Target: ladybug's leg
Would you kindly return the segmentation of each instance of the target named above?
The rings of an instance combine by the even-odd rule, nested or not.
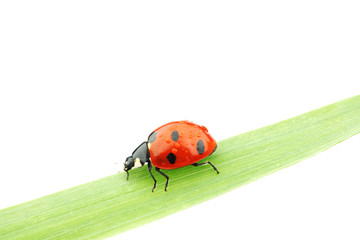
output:
[[[213,165],[210,161],[206,161],[202,163],[195,163],[191,165],[196,166],[200,166],[210,164],[217,173],[219,174],[219,172],[217,168],[216,168],[214,164]]]
[[[161,172],[159,168],[156,167],[155,170],[157,171],[163,176],[167,179],[165,186],[165,191],[167,191],[168,184],[169,182],[169,178],[165,173]]]
[[[152,171],[152,165],[150,161],[148,161],[148,170],[150,174],[154,181],[154,185],[152,191],[153,193],[154,191],[155,188],[156,190],[156,186],[157,182],[151,171]]]

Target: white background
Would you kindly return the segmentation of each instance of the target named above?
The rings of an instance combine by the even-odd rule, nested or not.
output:
[[[4,1],[0,2],[0,209],[115,173],[121,168],[123,160],[142,142],[153,129],[169,121],[187,119],[206,126],[214,137],[219,140],[289,118],[360,93],[360,7],[357,1],[105,1]],[[184,239],[188,238],[219,239],[224,236],[228,239],[360,239],[360,203],[360,136],[356,136],[312,158],[205,203],[115,237],[112,239]]]

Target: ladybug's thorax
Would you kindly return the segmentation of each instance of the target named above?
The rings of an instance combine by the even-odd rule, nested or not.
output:
[[[132,156],[134,160],[134,166],[135,168],[137,164],[138,167],[142,166],[148,161],[149,157],[149,153],[147,145],[147,142],[144,142],[138,146],[134,151],[132,154]]]

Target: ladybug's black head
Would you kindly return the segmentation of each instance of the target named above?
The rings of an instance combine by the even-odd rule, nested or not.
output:
[[[149,153],[147,145],[147,142],[143,142],[138,148],[136,148],[132,154],[132,156],[127,157],[125,162],[124,165],[124,170],[127,174],[127,180],[129,177],[129,172],[127,172],[135,166],[136,167],[138,167],[143,166],[148,160],[149,162]]]
[[[129,174],[128,171],[134,167],[134,160],[132,156],[128,156],[130,157],[127,157],[125,162],[124,165],[124,170],[127,174],[127,179],[129,178]]]

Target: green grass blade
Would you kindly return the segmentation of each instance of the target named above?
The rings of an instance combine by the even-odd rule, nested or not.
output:
[[[158,188],[153,194],[151,190],[153,182],[146,168],[133,169],[128,182],[124,173],[114,175],[15,206],[0,210],[0,239],[7,239],[90,239],[105,238],[150,222],[207,200],[312,156],[360,132],[360,96],[356,96],[285,121],[280,122],[263,128],[220,141],[217,150],[209,159],[217,166],[221,173],[217,175],[210,166],[196,167],[191,166],[175,170],[166,171],[170,177],[170,183],[168,192],[163,192],[164,180],[158,173],[154,173],[159,182]]]

